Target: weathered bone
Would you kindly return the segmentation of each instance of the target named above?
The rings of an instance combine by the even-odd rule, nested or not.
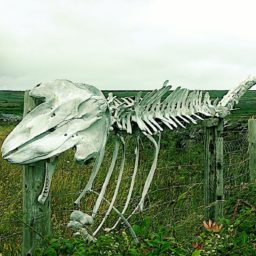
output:
[[[82,198],[83,198],[86,193],[87,192],[91,190],[93,183],[97,175],[103,161],[105,150],[105,146],[107,138],[107,132],[106,130],[106,134],[104,138],[103,139],[102,145],[103,145],[99,153],[97,154],[93,169],[92,170],[90,177],[84,189],[80,194],[78,198],[76,199],[75,204],[76,205],[79,207],[80,207],[80,202]]]
[[[110,180],[111,177],[116,164],[116,162],[118,155],[120,143],[119,139],[117,139],[115,144],[115,148],[113,153],[111,165],[110,166],[106,177],[101,190],[98,198],[93,209],[92,217],[94,218],[96,215],[100,206],[106,191],[106,189]]]
[[[125,143],[123,137],[120,137],[120,138],[122,145],[122,159],[121,163],[118,177],[116,186],[111,202],[107,211],[106,212],[104,217],[99,225],[95,231],[94,230],[93,236],[96,236],[105,222],[107,218],[111,212],[112,210],[117,197],[118,193],[122,178],[124,169],[125,161]]]
[[[154,150],[154,159],[151,166],[150,170],[146,179],[145,185],[144,185],[142,193],[141,198],[138,204],[133,211],[129,216],[127,219],[130,219],[133,214],[139,211],[139,212],[143,211],[144,206],[145,198],[148,192],[150,186],[156,169],[158,157],[160,146],[161,136],[159,132],[159,136],[158,141],[157,143],[154,138],[151,135],[145,134],[148,139],[153,143],[155,149]]]
[[[111,165],[107,174],[100,193],[93,191],[92,186],[102,164],[107,137],[110,130],[122,130],[132,134],[136,126],[153,143],[155,148],[154,159],[146,180],[139,203],[133,212],[143,209],[145,198],[153,178],[156,167],[160,144],[160,134],[163,129],[162,124],[172,130],[179,127],[186,128],[185,124],[192,123],[196,124],[198,120],[202,120],[208,117],[225,117],[232,109],[246,91],[256,84],[256,76],[243,82],[236,88],[230,91],[220,101],[216,100],[212,102],[208,93],[178,88],[171,92],[171,87],[166,80],[161,89],[150,92],[143,97],[141,92],[134,97],[118,98],[110,94],[107,101],[101,91],[91,85],[75,84],[66,80],[57,80],[47,83],[43,83],[31,90],[30,95],[37,98],[44,98],[44,102],[28,113],[17,127],[9,134],[2,147],[2,156],[10,162],[25,164],[48,159],[56,156],[72,147],[76,148],[75,158],[79,161],[85,161],[90,158],[95,158],[95,164],[87,184],[75,202],[78,206],[82,198],[87,192],[96,194],[98,197],[94,206],[92,216],[81,214],[91,221],[96,215],[103,200],[109,204],[106,214],[99,226],[95,231],[95,235],[101,228],[112,209],[117,212],[120,217],[111,229],[115,228],[121,219],[130,229],[132,236],[136,239],[134,232],[124,215],[130,202],[138,170],[139,152],[139,140],[137,140],[135,165],[129,190],[123,210],[119,212],[114,206],[122,178],[125,161],[125,149],[123,144],[123,156],[116,187],[111,202],[105,199],[104,195],[114,169],[118,155],[119,143],[119,137],[116,143]],[[43,191],[38,198],[39,202],[44,203],[49,193],[51,179],[55,164],[50,162],[47,166]],[[93,236],[88,234],[83,221],[81,222],[76,218],[79,214],[75,212],[72,216],[69,226],[78,234],[93,240]],[[153,137],[154,134],[159,134],[158,144]]]
[[[105,130],[109,131],[110,119],[107,109],[107,102],[103,95],[99,90],[92,86],[79,84],[75,84],[65,80],[57,80],[49,83],[42,83],[39,87],[35,87],[29,94],[34,97],[44,97],[45,101],[25,116],[21,123],[12,131],[4,142],[2,148],[3,159],[4,158],[11,162],[26,164],[53,157],[73,147],[77,148],[75,156],[77,160],[86,160],[96,155],[103,146],[102,142],[106,134]]]
[[[88,233],[87,228],[86,230],[85,225],[92,225],[93,221],[92,217],[87,214],[77,210],[76,210],[72,212],[70,216],[70,220],[68,224],[67,223],[67,227],[72,229],[75,233],[74,232],[74,236],[82,236],[83,239],[89,242],[96,241],[96,239]]]
[[[84,161],[90,158],[95,157],[104,149],[106,139],[110,124],[110,116],[107,110],[107,102],[101,92],[94,87],[89,85],[75,84],[65,80],[57,80],[52,82],[42,84],[30,91],[30,95],[34,97],[45,98],[45,101],[24,117],[21,123],[9,134],[2,147],[3,157],[12,162],[25,164],[53,157],[72,147],[76,147],[75,157],[77,161]],[[44,203],[49,193],[51,180],[54,171],[54,167],[51,163],[47,163],[44,186],[42,192],[38,198],[39,203]]]
[[[89,215],[79,210],[76,210],[71,213],[70,218],[71,221],[75,221],[81,223],[83,225],[92,225],[93,223],[93,218]]]
[[[45,179],[43,188],[41,193],[38,198],[38,202],[42,204],[44,204],[49,194],[50,190],[52,177],[54,173],[56,164],[56,159],[50,159],[50,162],[47,162],[46,165]]]
[[[212,102],[208,93],[203,94],[202,92],[198,91],[191,92],[186,89],[176,88],[172,93],[170,90],[171,86],[167,86],[168,81],[165,82],[163,88],[147,93],[143,98],[139,92],[135,97],[135,100],[127,103],[127,100],[122,99],[118,99],[118,107],[114,109],[110,105],[114,118],[112,124],[113,126],[117,125],[118,129],[125,130],[129,133],[132,133],[132,123],[136,123],[143,132],[150,135],[162,131],[162,126],[159,124],[162,123],[171,129],[178,128],[178,126],[185,128],[185,123],[192,123],[196,124],[198,120],[202,120],[207,117],[225,117],[233,108],[234,104],[238,103],[241,96],[249,89],[256,84],[256,77],[243,82],[236,88],[232,90],[218,103],[217,104],[218,99]],[[165,94],[169,93],[166,98],[162,100],[162,98]],[[128,125],[120,125],[123,123]]]
[[[139,136],[137,136],[137,142],[135,150],[135,161],[133,174],[131,180],[131,182],[129,190],[126,201],[124,207],[122,211],[123,216],[124,215],[129,205],[131,198],[133,190],[135,183],[135,181],[138,169],[139,159]],[[115,229],[119,222],[120,222],[121,218],[119,216],[119,218],[114,225],[110,228],[105,228],[104,230],[108,232],[114,229]]]
[[[234,105],[238,103],[240,99],[244,94],[247,91],[255,85],[256,85],[256,77],[251,77],[253,78],[249,78],[241,83],[238,87],[235,88],[230,90],[222,99],[218,104],[217,107],[217,112],[218,112],[217,116],[224,117],[229,114],[232,109],[233,109]]]
[[[125,224],[128,228],[130,232],[133,239],[134,239],[135,243],[139,243],[138,239],[132,227],[128,221],[120,211],[114,206],[113,205],[113,210],[115,211]],[[99,193],[95,192],[97,191],[92,190],[89,192],[99,196]],[[108,204],[110,205],[110,203],[105,197],[101,198]]]

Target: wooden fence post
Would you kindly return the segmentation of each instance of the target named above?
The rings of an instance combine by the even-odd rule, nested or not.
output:
[[[223,174],[223,139],[222,135],[224,122],[223,119],[213,118],[206,120],[205,150],[205,161],[204,184],[204,198],[205,208],[205,218],[206,220],[210,219],[216,221],[223,216],[224,189]]]
[[[250,178],[250,182],[256,182],[256,119],[252,118],[248,120],[248,132],[249,150],[249,164]]]
[[[44,205],[38,203],[37,199],[40,194],[43,187],[44,182],[44,178],[46,167],[46,161],[41,161],[33,164],[29,164],[24,166],[23,173],[23,218],[24,222],[23,233],[22,256],[34,255],[34,249],[42,244],[44,237],[51,235],[51,224],[50,220],[51,210],[50,196],[46,201]],[[36,100],[29,96],[29,91],[26,91],[24,97],[24,115],[31,111],[37,104]]]

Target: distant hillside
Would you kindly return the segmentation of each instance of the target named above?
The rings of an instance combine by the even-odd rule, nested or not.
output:
[[[5,114],[22,115],[23,111],[23,103],[24,91],[0,91],[0,115]],[[244,115],[249,116],[256,115],[256,90],[250,90],[243,96],[240,102],[237,106],[237,110],[232,113],[236,116]],[[119,90],[121,91],[111,91],[115,96],[122,97],[133,96],[139,91],[125,91]],[[213,90],[209,92],[212,98],[217,98],[215,97],[222,98],[227,91],[225,90]],[[110,91],[106,90],[102,92],[107,96]],[[149,91],[143,91],[144,94]]]
[[[23,102],[24,92],[22,91],[9,91],[3,90],[5,91],[0,91],[0,114],[5,114],[22,115],[23,111]]]

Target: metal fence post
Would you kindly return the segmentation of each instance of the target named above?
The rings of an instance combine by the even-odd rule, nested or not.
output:
[[[42,244],[44,237],[51,235],[51,224],[50,220],[51,210],[51,205],[50,196],[46,201],[44,205],[38,203],[37,199],[42,189],[44,182],[44,178],[46,167],[46,161],[41,161],[33,164],[25,165],[23,171],[23,217],[24,223],[23,230],[23,234],[22,255],[25,256],[33,255],[34,249]],[[29,91],[26,91],[24,97],[24,115],[31,111],[37,104],[36,100],[29,96]]]
[[[256,182],[256,119],[252,118],[248,120],[248,132],[249,150],[249,164],[250,178],[250,182]]]
[[[205,160],[204,183],[204,192],[205,214],[205,220],[211,219],[216,221],[223,216],[224,189],[223,174],[223,138],[222,136],[224,119],[212,118],[206,121],[205,149]]]

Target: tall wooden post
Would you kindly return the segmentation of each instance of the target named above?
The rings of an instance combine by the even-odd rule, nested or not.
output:
[[[43,238],[51,234],[50,219],[51,210],[50,197],[46,200],[44,205],[38,203],[37,199],[40,194],[43,187],[44,182],[44,178],[46,167],[46,161],[41,161],[36,163],[24,166],[23,175],[23,218],[24,222],[23,233],[23,237],[22,256],[34,255],[34,249],[42,244]],[[24,98],[24,115],[31,111],[37,104],[36,100],[29,96],[29,92],[26,90]]]
[[[248,120],[248,132],[249,150],[249,162],[250,180],[252,182],[256,182],[256,119],[252,118]]]
[[[206,220],[210,219],[216,221],[223,216],[224,189],[223,174],[223,138],[222,136],[224,119],[212,118],[206,121],[205,149],[205,161],[204,184],[204,191],[205,213],[205,218]]]

